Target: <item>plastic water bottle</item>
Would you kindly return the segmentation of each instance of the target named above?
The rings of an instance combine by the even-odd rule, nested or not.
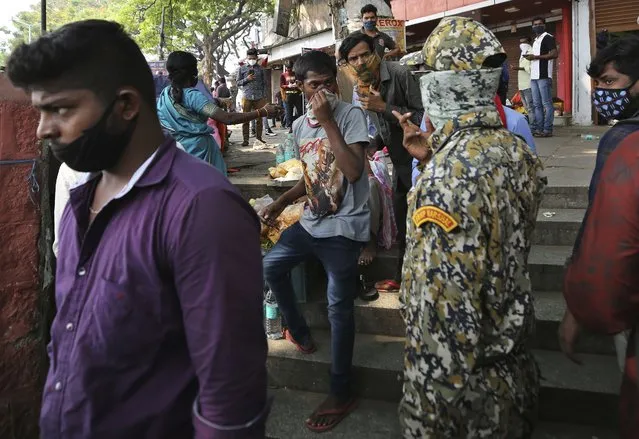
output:
[[[265,329],[267,338],[276,340],[277,339],[283,339],[282,330],[282,320],[274,294],[269,290],[266,295],[264,303],[265,309]]]
[[[297,153],[294,140],[293,135],[289,133],[286,138],[285,142],[284,143],[284,161],[287,161],[296,158]]]
[[[278,165],[286,161],[285,158],[285,143],[281,143],[277,145],[276,150],[276,165]]]

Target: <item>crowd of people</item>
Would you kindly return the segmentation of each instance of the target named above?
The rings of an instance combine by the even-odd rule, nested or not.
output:
[[[37,136],[50,142],[52,153],[64,163],[56,190],[56,316],[51,329],[50,366],[43,394],[41,429],[44,439],[174,437],[263,439],[271,405],[266,382],[267,345],[263,325],[263,283],[273,292],[286,325],[283,336],[304,356],[319,349],[296,302],[289,271],[311,255],[325,268],[331,339],[330,393],[304,423],[314,432],[330,431],[358,406],[351,372],[355,338],[354,300],[358,294],[357,280],[361,267],[371,263],[378,249],[397,244],[400,256],[394,277],[375,284],[376,292],[399,291],[406,328],[403,395],[398,412],[404,438],[530,438],[535,426],[540,376],[529,345],[534,329],[535,315],[527,262],[538,209],[546,182],[532,136],[552,136],[552,101],[548,104],[556,46],[539,18],[532,23],[536,40],[522,39],[522,79],[530,120],[506,107],[497,95],[506,59],[504,47],[489,29],[468,17],[444,17],[426,41],[421,54],[430,72],[419,77],[392,59],[398,49],[375,28],[377,10],[369,5],[362,9],[363,28],[342,41],[337,60],[322,51],[309,51],[285,67],[277,94],[287,110],[283,125],[290,130],[305,171],[295,186],[257,214],[226,177],[226,168],[208,121],[243,125],[243,143],[248,146],[250,122],[256,121],[256,138],[262,140],[263,119],[277,116],[280,107],[268,103],[264,73],[252,48],[236,77],[243,91],[242,112],[227,111],[218,101],[231,95],[222,77],[212,91],[199,86],[197,60],[190,52],[171,52],[167,61],[168,81],[156,99],[156,83],[140,49],[119,24],[94,19],[69,24],[13,51],[6,69],[12,83],[29,91],[33,105],[41,112]],[[606,333],[623,333],[636,325],[633,295],[639,203],[633,170],[637,136],[639,39],[623,39],[599,51],[588,72],[597,83],[594,103],[602,114],[622,120],[602,139],[590,192],[590,204],[566,277],[567,312],[561,330],[561,345],[570,357],[582,325]],[[260,248],[260,223],[272,224],[287,206],[301,199],[307,204],[300,220],[285,231],[263,259]],[[338,69],[355,83],[352,103],[339,99]],[[638,391],[627,366],[622,397],[626,407],[631,407]],[[638,417],[628,411],[623,426],[626,437],[632,437]],[[393,170],[389,174],[383,149],[388,151]]]

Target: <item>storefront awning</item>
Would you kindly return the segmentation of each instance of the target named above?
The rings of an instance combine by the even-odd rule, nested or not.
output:
[[[302,53],[302,49],[322,49],[334,45],[334,38],[332,28],[330,28],[323,31],[310,35],[301,38],[296,40],[287,42],[271,47],[269,58],[269,63],[280,61],[291,57],[300,55]]]

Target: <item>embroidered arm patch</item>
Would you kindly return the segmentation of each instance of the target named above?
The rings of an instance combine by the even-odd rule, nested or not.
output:
[[[451,215],[435,206],[425,206],[418,209],[413,215],[412,219],[416,227],[419,227],[428,222],[434,223],[442,228],[445,232],[450,232],[458,227],[458,223]]]

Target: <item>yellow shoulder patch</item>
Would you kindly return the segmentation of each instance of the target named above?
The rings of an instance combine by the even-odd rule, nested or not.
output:
[[[412,219],[416,227],[419,227],[427,222],[431,222],[441,227],[444,231],[449,232],[453,231],[458,225],[457,221],[449,214],[435,206],[425,206],[420,208],[413,214]]]

